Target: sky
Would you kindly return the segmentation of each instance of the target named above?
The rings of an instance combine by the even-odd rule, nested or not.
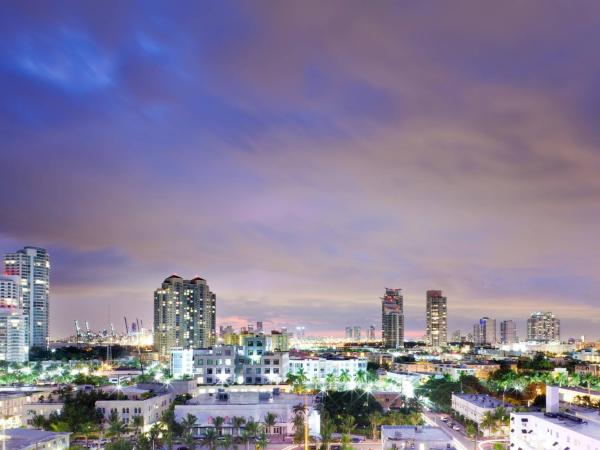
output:
[[[4,1],[0,7],[0,253],[31,245],[46,247],[51,255],[51,336],[55,338],[73,333],[73,319],[88,320],[93,328],[105,328],[109,320],[123,330],[123,315],[152,323],[153,291],[173,272],[185,277],[203,276],[217,295],[218,324],[242,325],[262,319],[268,328],[305,326],[308,334],[341,335],[346,325],[380,326],[380,299],[385,287],[404,289],[407,338],[423,335],[426,289],[442,289],[448,298],[449,330],[472,331],[472,324],[482,316],[516,320],[521,337],[530,312],[549,309],[561,319],[563,336],[600,337],[600,80],[600,4],[595,1],[343,1],[162,1]]]

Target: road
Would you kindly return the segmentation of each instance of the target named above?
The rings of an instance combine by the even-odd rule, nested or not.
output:
[[[441,420],[442,417],[448,417],[448,414],[441,414],[428,411],[423,413],[428,423],[439,427],[448,435],[453,438],[457,446],[458,450],[491,450],[494,443],[498,442],[508,444],[509,440],[506,438],[495,438],[478,440],[476,445],[474,440],[466,435],[464,428],[461,424],[457,423],[451,419],[450,420],[461,429],[459,430],[455,430],[448,426],[447,423]]]

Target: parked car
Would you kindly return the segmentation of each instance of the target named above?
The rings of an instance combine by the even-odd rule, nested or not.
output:
[[[447,422],[448,421],[448,417],[444,417],[446,416],[442,417],[441,419],[443,422]]]
[[[460,431],[461,428],[458,426],[455,425],[451,428],[456,431]]]

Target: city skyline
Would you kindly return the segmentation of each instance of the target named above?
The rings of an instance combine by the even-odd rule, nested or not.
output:
[[[193,4],[138,8],[116,4],[40,4],[33,9],[17,2],[0,6],[0,76],[3,173],[0,186],[7,197],[0,212],[0,250],[5,254],[28,245],[46,248],[52,259],[50,338],[71,335],[75,317],[100,329],[129,315],[151,324],[153,293],[158,281],[173,273],[204,277],[219,296],[218,325],[263,320],[266,328],[305,326],[308,334],[343,335],[346,324],[380,324],[381,309],[377,298],[385,285],[403,287],[406,339],[420,338],[425,332],[424,292],[440,288],[448,298],[448,332],[470,329],[482,317],[516,321],[518,337],[526,337],[526,321],[534,311],[552,311],[560,321],[561,336],[600,338],[600,254],[591,251],[600,220],[597,84],[600,68],[594,43],[600,39],[599,6],[589,3],[512,2],[495,5],[473,2],[439,3],[433,12],[425,5],[303,2],[302,8],[292,4],[214,5],[208,8]]]

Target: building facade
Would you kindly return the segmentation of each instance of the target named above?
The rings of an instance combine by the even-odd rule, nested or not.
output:
[[[122,399],[116,400],[100,400],[95,403],[96,409],[100,411],[107,422],[113,411],[116,411],[120,420],[128,425],[132,425],[134,416],[141,416],[143,421],[142,431],[148,431],[153,424],[159,421],[161,416],[169,407],[174,398],[172,393],[157,395],[147,398],[144,396],[130,396],[135,398]]]
[[[25,344],[29,347],[47,347],[49,334],[49,301],[50,279],[50,260],[46,249],[34,247],[26,247],[16,252],[5,255],[4,260],[4,268],[5,274],[19,277],[20,281],[25,328]]]
[[[442,291],[438,290],[429,290],[426,294],[426,333],[427,343],[429,346],[439,348],[447,345],[447,298],[442,295]]]
[[[216,295],[212,292],[204,279],[197,277],[191,280],[185,280],[177,275],[173,275],[164,280],[160,288],[154,292],[154,347],[161,357],[165,358],[170,356],[172,348],[205,348],[214,345],[216,341],[215,319],[216,311]]]
[[[289,371],[294,374],[302,373],[306,376],[308,383],[315,385],[323,385],[328,383],[330,379],[334,379],[335,383],[339,382],[340,375],[344,374],[350,382],[355,381],[358,372],[366,374],[367,366],[367,358],[354,358],[338,356],[332,356],[330,357],[313,357],[301,358],[293,357],[289,359]]]
[[[0,275],[0,361],[15,362],[24,362],[28,360],[28,349],[25,343],[25,319],[22,308],[21,283],[19,277],[14,275]]]
[[[384,347],[389,348],[402,348],[404,345],[404,313],[403,296],[400,289],[393,289],[385,288],[385,295],[381,298],[382,308],[382,339]]]
[[[474,341],[475,345],[494,345],[497,343],[496,326],[496,320],[492,318],[486,317],[482,317],[479,321],[474,327]]]
[[[500,344],[513,344],[517,342],[516,323],[512,320],[505,320],[500,323]]]
[[[560,341],[560,320],[555,317],[551,312],[536,312],[531,314],[527,321],[527,340],[537,342],[547,342]]]
[[[499,407],[504,407],[506,411],[512,410],[512,406],[508,403],[503,403],[500,399],[483,394],[456,394],[452,394],[451,404],[452,410],[466,418],[480,425],[484,420],[484,416],[488,413],[494,414]],[[485,435],[489,430],[483,429]]]

